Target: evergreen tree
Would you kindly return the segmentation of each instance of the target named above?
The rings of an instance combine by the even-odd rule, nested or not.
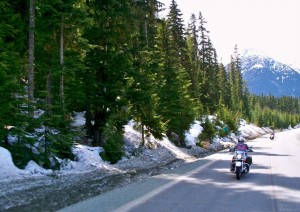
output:
[[[187,35],[187,45],[189,61],[190,67],[187,67],[190,79],[192,83],[191,90],[191,92],[194,98],[198,98],[199,96],[199,84],[200,84],[199,80],[200,70],[199,51],[198,46],[199,46],[198,42],[198,38],[197,19],[195,15],[196,14],[192,14],[190,19],[190,23],[188,24]]]
[[[132,47],[132,59],[133,57],[132,65],[131,80],[129,82],[127,91],[129,102],[133,117],[138,123],[141,123],[142,128],[142,144],[144,144],[144,134],[145,136],[144,127],[157,138],[162,138],[162,133],[164,132],[164,128],[161,117],[158,114],[157,108],[159,99],[157,94],[161,80],[160,79],[160,73],[161,69],[159,65],[160,52],[156,48],[156,41],[157,29],[156,31],[157,22],[156,15],[159,10],[157,3],[157,1],[150,0],[148,1],[142,1],[135,5],[136,27],[136,36],[134,36],[134,44]]]
[[[289,125],[294,126],[299,122],[299,113],[295,112],[299,110],[299,106],[296,106],[300,98],[287,97],[283,97],[265,96],[261,95],[261,96],[250,95],[251,102],[250,106],[251,110],[251,121],[256,124],[260,126],[270,126],[274,128],[287,128]],[[293,111],[288,105],[294,105]],[[287,107],[282,107],[283,104]]]
[[[229,69],[230,77],[231,97],[231,107],[233,111],[234,111],[242,117],[248,118],[250,117],[249,98],[249,92],[244,81],[243,82],[241,71],[241,64],[237,46],[235,46],[234,53],[233,57],[231,55],[230,70]]]
[[[199,25],[198,30],[200,42],[199,40],[199,55],[201,74],[199,74],[200,90],[200,99],[205,109],[206,107],[209,113],[213,113],[216,111],[219,97],[219,91],[217,90],[217,86],[216,81],[212,80],[217,77],[219,67],[218,69],[217,55],[215,50],[208,35],[209,33],[205,26],[206,22],[200,11],[199,14]]]
[[[9,144],[7,138],[11,126],[18,127],[17,123],[23,115],[22,114],[22,109],[26,109],[20,107],[25,100],[25,92],[24,88],[25,84],[24,79],[26,75],[23,71],[25,70],[22,58],[26,51],[25,42],[26,37],[23,33],[25,30],[25,22],[23,18],[25,11],[18,7],[20,5],[25,6],[20,2],[15,2],[10,4],[8,1],[0,1],[0,16],[1,20],[0,25],[0,102],[1,106],[0,113],[0,133],[1,145],[8,147]]]
[[[231,55],[231,58],[229,70],[230,87],[231,101],[231,110],[235,111],[236,113],[238,110],[238,106],[237,108],[238,103],[238,99],[236,91],[236,71],[235,66],[234,59]]]
[[[105,141],[103,134],[104,128],[107,121],[112,112],[116,110],[121,110],[126,101],[125,95],[126,87],[126,81],[130,67],[131,60],[128,47],[131,47],[131,35],[136,32],[133,28],[134,22],[131,12],[131,1],[125,1],[117,0],[115,1],[88,1],[88,7],[89,15],[93,20],[90,26],[86,27],[84,36],[88,39],[90,49],[87,51],[85,60],[87,69],[86,70],[84,82],[85,83],[87,120],[88,133],[93,137],[93,144],[103,146]]]
[[[195,102],[192,98],[189,91],[191,84],[187,73],[182,64],[183,58],[182,58],[186,51],[186,44],[183,31],[183,27],[181,13],[177,6],[176,2],[173,0],[170,6],[170,13],[169,13],[166,25],[162,24],[161,30],[160,41],[159,45],[163,54],[163,76],[165,80],[159,93],[160,101],[160,112],[167,125],[168,132],[175,132],[179,137],[178,145],[183,146],[184,144],[184,132],[189,129],[190,124],[193,122],[196,115],[196,111]]]
[[[230,107],[230,86],[228,73],[227,73],[223,64],[220,64],[219,67],[218,79],[217,82],[218,82],[216,86],[219,92],[219,104],[218,102],[219,107],[225,106]]]
[[[34,144],[33,143],[32,139],[28,138],[26,130],[29,125],[28,119],[32,119],[32,113],[28,113],[28,101],[25,88],[27,85],[28,70],[26,67],[28,55],[27,42],[29,25],[28,24],[29,5],[25,2],[21,1],[8,2],[2,1],[0,4],[0,15],[1,19],[0,26],[0,70],[1,74],[0,81],[1,108],[0,113],[0,135],[3,142],[0,143],[11,151],[15,164],[21,168],[25,166],[28,161],[32,159],[32,153],[29,146]],[[8,138],[9,134],[16,137],[17,141],[13,143],[9,143]]]
[[[187,52],[187,46],[186,39],[184,35],[185,33],[184,22],[182,16],[181,10],[179,9],[177,4],[175,0],[172,0],[169,10],[167,22],[168,22],[168,28],[170,35],[169,39],[171,40],[172,44],[176,45],[173,48],[178,50],[171,53],[175,56],[178,57],[179,61],[178,61],[184,68],[184,66],[187,61],[186,62]]]
[[[54,156],[53,155],[72,158],[71,148],[72,146],[72,131],[70,125],[71,112],[74,110],[74,106],[71,102],[71,94],[70,90],[64,88],[72,87],[72,81],[76,71],[79,69],[78,66],[82,66],[82,60],[74,60],[79,58],[80,53],[78,42],[79,38],[78,33],[83,31],[77,29],[83,26],[81,21],[84,16],[84,7],[78,7],[81,3],[76,0],[67,0],[63,1],[49,1],[37,2],[38,6],[36,24],[36,55],[35,87],[38,88],[35,97],[38,101],[37,107],[44,110],[46,113],[39,117],[40,125],[44,126],[44,145],[46,158]],[[77,80],[77,94],[79,89],[82,83]],[[68,74],[68,78],[64,76]]]

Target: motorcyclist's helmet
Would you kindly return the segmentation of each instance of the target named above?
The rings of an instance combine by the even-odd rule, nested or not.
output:
[[[243,137],[239,137],[238,139],[238,143],[241,144],[242,144],[246,141],[245,140]]]

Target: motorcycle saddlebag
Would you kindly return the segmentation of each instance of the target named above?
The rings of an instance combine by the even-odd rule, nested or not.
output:
[[[249,155],[246,159],[246,164],[247,162],[250,166],[252,163],[252,157],[250,156]]]

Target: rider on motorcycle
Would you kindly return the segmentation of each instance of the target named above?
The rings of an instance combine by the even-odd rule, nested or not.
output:
[[[273,140],[275,136],[275,132],[274,129],[270,135],[270,139]]]
[[[245,139],[243,137],[239,137],[238,140],[238,144],[234,147],[234,151],[237,150],[241,151],[245,151],[250,150],[247,144],[245,144]]]
[[[238,139],[238,143],[233,149],[234,151],[238,150],[239,151],[246,151],[244,152],[252,151],[249,147],[245,142],[245,139],[243,137],[239,137]],[[247,155],[246,153],[247,157],[246,160],[247,161],[245,162],[249,164],[248,169],[249,172],[249,167],[252,163],[252,157]],[[234,164],[231,164],[231,169],[234,169]]]

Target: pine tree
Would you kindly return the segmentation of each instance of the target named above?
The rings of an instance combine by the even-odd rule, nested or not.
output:
[[[216,87],[219,92],[219,101],[218,106],[221,107],[225,106],[229,108],[230,106],[230,88],[229,77],[227,72],[223,64],[220,64],[219,66],[219,70],[217,83]]]
[[[186,52],[186,42],[184,36],[182,15],[175,1],[173,0],[170,6],[170,11],[166,23],[161,25],[159,45],[163,54],[163,76],[165,81],[162,85],[159,95],[160,99],[160,113],[167,124],[168,134],[175,133],[179,136],[178,145],[183,146],[184,144],[184,132],[189,129],[190,124],[193,122],[196,115],[195,101],[190,94],[190,89],[191,83],[183,64],[184,64]]]
[[[195,15],[196,14],[192,14],[190,19],[190,23],[188,24],[187,35],[187,45],[189,60],[190,67],[187,67],[190,79],[192,83],[191,90],[191,92],[194,98],[198,98],[199,96],[199,78],[200,70],[199,51],[198,46],[199,46],[198,42],[198,38],[197,19]]]
[[[89,16],[94,20],[85,30],[85,36],[89,43],[90,49],[87,50],[85,61],[87,67],[84,79],[86,96],[87,123],[89,135],[93,137],[93,144],[103,146],[105,142],[103,134],[104,128],[112,112],[120,110],[126,101],[125,95],[126,93],[126,81],[130,67],[131,60],[129,52],[132,43],[131,35],[136,32],[133,28],[136,24],[132,24],[134,20],[131,13],[131,1],[125,1],[117,0],[115,1],[89,1],[88,6]]]
[[[210,39],[208,35],[209,31],[205,27],[206,22],[200,11],[199,14],[199,28],[198,30],[200,42],[199,43],[199,56],[201,73],[199,78],[200,86],[200,100],[204,106],[208,111],[208,113],[212,113],[216,111],[219,97],[219,92],[217,89],[216,81],[211,80],[217,77],[218,70],[218,66],[216,50],[214,49]]]
[[[231,86],[232,104],[233,110],[242,116],[246,118],[250,118],[249,97],[249,92],[245,83],[243,80],[241,70],[241,63],[237,45],[236,45],[234,49],[234,54],[231,58],[230,69],[230,80]]]
[[[137,36],[133,37],[135,41],[132,47],[132,55],[133,59],[131,77],[127,91],[130,106],[134,119],[141,124],[142,134],[142,145],[145,141],[145,133],[144,128],[158,138],[162,138],[162,133],[164,132],[164,128],[161,117],[158,114],[157,108],[159,99],[157,94],[158,92],[160,81],[160,73],[161,69],[159,65],[160,52],[156,48],[156,44],[157,28],[156,30],[157,22],[156,15],[159,10],[157,1],[149,0],[147,1],[141,1],[134,5],[136,20],[135,20]]]
[[[14,161],[18,167],[23,167],[31,158],[26,153],[28,141],[25,136],[26,132],[25,130],[28,126],[27,118],[28,110],[28,100],[26,94],[29,94],[25,91],[26,81],[28,74],[28,67],[24,66],[29,62],[24,62],[28,57],[28,49],[26,49],[28,41],[28,24],[29,20],[28,15],[29,11],[27,3],[22,1],[13,1],[15,2],[2,1],[0,4],[0,16],[1,20],[0,25],[0,70],[1,74],[0,79],[0,101],[1,105],[0,116],[0,135],[3,140],[0,145],[3,145],[11,151]],[[17,142],[13,143],[13,144],[8,141],[8,135],[16,136]]]
[[[61,17],[61,13],[72,13],[73,5],[74,1],[70,4],[65,1],[61,4],[55,1],[34,2],[36,10],[35,16],[34,41],[34,73],[28,74],[28,68],[26,71],[27,75],[25,75],[25,64],[27,67],[29,56],[33,58],[32,54],[28,56],[28,39],[28,32],[34,30],[28,26],[30,2],[16,1],[10,4],[13,12],[20,18],[15,18],[14,22],[19,26],[13,30],[19,35],[14,37],[14,46],[19,49],[13,54],[23,59],[11,57],[10,60],[16,61],[16,69],[10,67],[10,73],[14,73],[15,85],[11,87],[13,90],[11,96],[15,103],[10,102],[10,109],[11,119],[8,124],[14,126],[10,133],[18,137],[18,142],[14,146],[13,157],[17,159],[19,165],[26,164],[26,162],[33,159],[42,165],[49,166],[49,156],[54,153],[58,156],[65,157],[71,157],[71,142],[69,121],[70,123],[69,114],[63,117],[59,103],[59,94],[57,81],[60,69],[59,58],[59,36]],[[38,136],[42,136],[46,139],[41,148],[42,141],[37,149],[42,154],[32,154],[32,149],[36,149],[36,140]],[[24,95],[24,88],[28,86],[27,81],[30,85],[29,86],[32,94],[28,96]],[[37,118],[36,113],[41,109],[46,110],[45,114]],[[43,133],[39,134],[36,129],[41,128],[45,127]],[[28,108],[33,109],[33,105],[36,111],[25,112]],[[69,9],[63,11],[62,4]],[[48,80],[44,80],[46,75],[48,75]],[[31,107],[24,107],[24,105],[31,105]],[[27,96],[32,100],[28,101]],[[8,90],[7,94],[11,93]]]

